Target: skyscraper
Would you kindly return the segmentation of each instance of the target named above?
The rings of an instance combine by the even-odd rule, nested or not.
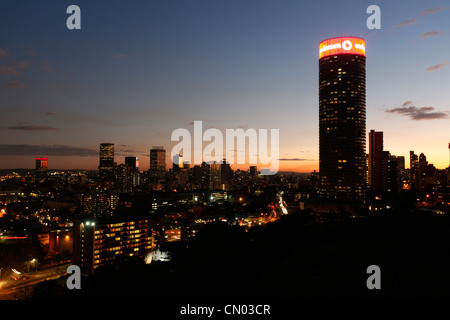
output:
[[[212,162],[214,163],[210,163],[210,188],[211,190],[220,189],[221,184],[221,171],[222,167],[220,163]]]
[[[139,185],[140,179],[139,165],[139,161],[138,157],[137,157],[127,156],[129,157],[125,157],[125,164],[126,168],[127,180],[130,180],[130,183],[132,187]]]
[[[181,154],[177,154],[175,155],[174,155],[172,160],[173,162],[173,172],[180,172],[181,170],[184,166],[183,160],[183,156]]]
[[[233,176],[233,170],[232,170],[230,165],[228,161],[224,158],[221,164],[221,183],[224,184],[230,182]]]
[[[410,184],[411,188],[418,188],[418,167],[419,165],[418,160],[418,156],[413,152],[415,151],[410,151]]]
[[[384,150],[383,132],[379,132],[372,130],[369,133],[369,159],[368,163],[369,171],[369,177],[368,181],[370,190],[373,196],[378,197],[383,197],[387,196],[387,193],[394,194],[398,193],[401,180],[401,176],[404,170],[404,157],[398,157],[390,154],[390,152]]]
[[[382,192],[387,190],[387,183],[388,179],[387,175],[388,171],[388,164],[390,157],[389,151],[384,151],[383,144],[383,132],[379,132],[372,130],[369,133],[369,181],[369,186],[371,191],[375,194]]]
[[[126,165],[132,169],[134,171],[138,171],[139,169],[139,161],[138,157],[127,156],[126,158],[125,156],[125,165]]]
[[[166,152],[164,148],[160,146],[154,146],[150,151],[150,171],[153,172],[159,171],[164,172],[166,169]]]
[[[449,166],[447,170],[447,182],[450,183],[450,163]],[[450,153],[450,142],[448,145],[449,151],[449,155]]]
[[[202,162],[201,167],[201,184],[203,188],[208,189],[209,189],[210,177],[211,177],[210,170],[210,164],[206,163],[207,162]]]
[[[372,188],[375,183],[374,180],[376,177],[376,167],[376,163],[377,157],[379,152],[383,151],[383,132],[377,132],[373,130],[372,129],[369,133],[369,157],[368,166],[369,180],[368,178],[369,183],[369,187],[371,187]]]
[[[320,182],[320,194],[322,198],[337,200],[361,200],[365,199],[366,177],[366,131],[366,90],[365,85],[366,71],[365,42],[362,38],[348,37],[326,39],[320,43],[319,58],[319,160]]]
[[[48,158],[38,157],[40,158],[36,158],[36,171],[39,172],[46,172],[48,167]]]
[[[436,169],[433,164],[428,163],[427,159],[425,155],[426,154],[421,153],[419,157],[418,168],[418,187],[421,191],[435,184],[436,180]]]
[[[48,163],[48,159],[43,157],[38,157],[40,158],[36,158],[36,166],[35,177],[37,181],[39,181],[46,178],[47,176]]]
[[[99,166],[98,168],[99,172],[99,176],[106,179],[109,178],[113,178],[114,174],[114,144],[110,143],[101,143],[100,146],[100,153]]]
[[[250,166],[249,173],[251,178],[252,177],[257,177],[258,172],[257,171],[257,166]]]
[[[401,157],[400,157],[389,155],[388,157],[386,169],[387,174],[386,175],[386,189],[385,191],[389,192],[392,194],[398,194],[401,184]],[[385,151],[384,152],[389,154],[389,152]]]

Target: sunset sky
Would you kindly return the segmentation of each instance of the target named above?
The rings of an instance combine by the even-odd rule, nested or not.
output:
[[[232,129],[280,129],[280,170],[306,172],[318,169],[318,69],[319,43],[325,39],[338,36],[358,36],[366,40],[367,133],[372,129],[384,132],[384,147],[394,155],[404,155],[409,168],[409,150],[424,154],[440,170],[449,166],[450,118],[450,1],[369,1],[219,0],[45,1],[4,0],[0,4],[0,168],[33,168],[35,156],[49,157],[49,169],[97,169],[100,142],[115,143],[117,164],[123,163],[125,156],[139,156],[141,171],[149,168],[149,151],[152,146],[164,146],[168,155],[176,142],[170,142],[172,132],[178,128],[193,129],[192,122],[203,120],[203,128]],[[367,7],[376,3],[381,9],[381,30],[370,30],[366,27]],[[81,8],[81,30],[68,30],[66,8],[73,3]]]

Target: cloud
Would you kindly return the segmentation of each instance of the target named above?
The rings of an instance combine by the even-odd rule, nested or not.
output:
[[[448,65],[450,65],[450,62],[443,62],[445,63],[438,64],[427,68],[426,71],[435,71],[440,69]]]
[[[31,62],[29,61],[19,61],[21,62],[11,64],[10,66],[15,69],[27,69]]]
[[[115,155],[118,156],[135,156],[140,154],[144,154],[144,152],[130,149],[131,146],[126,144],[119,144],[115,150]]]
[[[7,113],[12,112],[18,112],[21,110],[18,108],[4,108],[3,107],[2,112],[9,112]]]
[[[18,73],[14,68],[7,66],[0,66],[0,75],[18,75]]]
[[[8,89],[13,88],[24,88],[26,87],[24,83],[20,83],[10,82],[6,84],[1,87]]]
[[[433,107],[419,107],[421,108],[415,106],[412,101],[407,101],[401,107],[392,109],[387,109],[386,112],[392,113],[396,113],[401,115],[408,116],[413,120],[424,120],[443,119],[448,118],[448,112],[431,112],[436,109]]]
[[[43,66],[41,68],[42,71],[48,72],[50,73],[54,71],[48,60],[44,60],[43,62]]]
[[[413,105],[413,101],[406,101],[406,102],[402,104],[402,107]]]
[[[126,149],[128,150],[116,150],[115,153],[116,156],[135,156],[139,154],[144,154],[144,152],[142,151],[138,151],[132,150]]]
[[[58,128],[46,126],[27,125],[25,124],[17,124],[19,125],[7,127],[9,128],[8,129],[14,130],[33,131],[49,131],[58,130]]]
[[[426,32],[421,35],[420,38],[422,39],[434,36],[437,36],[443,34],[442,32],[436,31],[433,30],[433,31]]]
[[[21,61],[19,62],[10,62],[5,64],[7,65],[0,65],[0,75],[19,75],[17,69],[27,69],[30,64],[30,61]],[[0,58],[4,57],[8,54],[4,50],[0,49]]]
[[[437,8],[428,8],[422,11],[422,16],[428,16],[426,15],[436,14],[446,9],[446,7],[445,6],[441,6]]]
[[[9,56],[9,49],[0,49],[0,59],[3,58],[5,58]]]
[[[405,27],[409,26],[417,22],[417,20],[413,18],[406,20],[395,25],[391,26],[391,28],[402,27],[404,26]]]
[[[60,145],[39,145],[17,144],[0,144],[0,156],[34,156],[38,155],[55,156],[79,156],[83,157],[94,156],[98,156],[98,151],[96,150]]]
[[[53,112],[46,112],[45,115],[48,116],[52,116],[57,115]]]
[[[119,59],[125,59],[129,57],[125,54],[119,53],[121,54],[117,54],[113,57]]]

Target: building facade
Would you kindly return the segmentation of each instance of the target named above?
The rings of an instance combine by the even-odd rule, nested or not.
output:
[[[74,221],[73,242],[73,263],[81,268],[83,274],[88,275],[94,274],[94,270],[99,267],[107,265],[121,258],[130,257],[138,257],[144,259],[147,253],[151,252],[152,242],[152,233],[148,219],[110,219],[85,218]]]

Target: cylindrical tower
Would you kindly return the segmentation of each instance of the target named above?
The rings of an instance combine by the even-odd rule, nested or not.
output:
[[[337,200],[364,200],[366,187],[366,70],[365,42],[362,38],[350,37],[339,37],[325,40],[320,43],[319,58],[319,168],[321,181],[320,188],[320,194],[322,198]]]

